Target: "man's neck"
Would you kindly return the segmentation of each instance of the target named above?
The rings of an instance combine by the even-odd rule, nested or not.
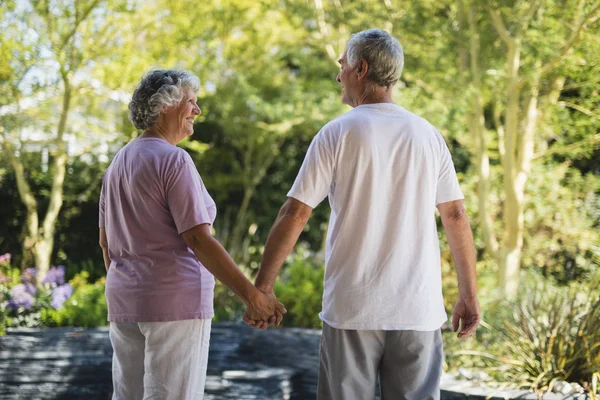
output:
[[[361,105],[366,104],[389,103],[394,103],[392,97],[392,87],[388,88],[384,87],[378,87],[373,86],[369,87],[366,87],[361,96],[357,100],[355,107]]]

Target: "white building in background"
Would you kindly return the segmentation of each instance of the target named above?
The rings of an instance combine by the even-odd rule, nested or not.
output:
[[[122,124],[130,98],[130,94],[123,91],[111,90],[101,85],[99,81],[87,79],[87,86],[83,86],[81,80],[74,86],[90,90],[84,96],[78,95],[74,97],[70,107],[64,139],[69,156],[74,157],[80,156],[83,161],[92,162],[92,153],[99,157],[102,162],[108,161],[110,155],[114,153],[119,148],[118,139],[132,132],[122,132]],[[27,115],[27,120],[16,133],[20,139],[21,149],[33,152],[41,152],[43,171],[47,171],[49,152],[53,146],[52,142],[55,137],[62,104],[62,96],[51,89],[23,99],[17,104],[13,104],[0,107],[0,118],[17,113],[21,113]],[[92,101],[96,103],[94,112],[90,111]],[[40,119],[39,115],[51,116],[46,119]]]

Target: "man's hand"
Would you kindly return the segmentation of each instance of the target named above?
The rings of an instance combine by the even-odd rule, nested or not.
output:
[[[259,290],[256,297],[247,308],[243,317],[243,321],[250,326],[264,330],[273,324],[279,325],[284,315],[287,311],[283,305],[276,298],[273,292],[264,292]]]
[[[480,310],[477,297],[463,297],[459,295],[458,300],[454,308],[452,318],[452,323],[453,331],[456,332],[459,328],[459,320],[460,322],[460,330],[457,337],[462,338],[466,338],[475,332],[480,322]]]

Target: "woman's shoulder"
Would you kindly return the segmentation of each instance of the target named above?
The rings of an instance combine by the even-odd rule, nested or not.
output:
[[[177,166],[189,162],[193,164],[191,157],[184,149],[172,145],[160,139],[150,138],[144,138],[141,140],[139,138],[129,143],[131,144],[132,150],[144,156],[153,158],[160,163],[172,166]]]

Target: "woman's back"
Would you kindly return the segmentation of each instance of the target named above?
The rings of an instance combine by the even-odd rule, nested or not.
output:
[[[111,265],[107,277],[106,292],[110,321],[148,322],[212,317],[213,311],[212,305],[214,278],[199,262],[180,236],[182,232],[202,223],[213,223],[216,213],[216,206],[203,184],[189,155],[184,151],[159,138],[138,138],[124,147],[115,157],[105,174],[100,203],[100,226],[106,229]]]

